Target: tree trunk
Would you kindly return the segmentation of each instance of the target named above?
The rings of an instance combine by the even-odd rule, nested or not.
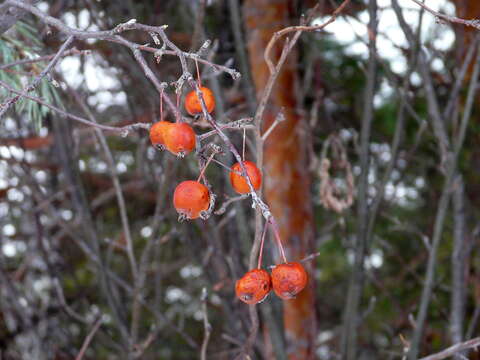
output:
[[[283,111],[286,119],[269,136],[264,147],[264,183],[265,197],[278,223],[282,241],[285,246],[289,261],[298,260],[312,251],[313,239],[313,222],[307,156],[307,122],[298,115],[295,88],[297,81],[297,55],[293,51],[278,77],[263,119],[263,130],[267,129],[279,111]],[[264,59],[264,50],[273,33],[289,25],[288,20],[290,16],[289,1],[283,0],[273,2],[268,0],[246,0],[244,4],[244,12],[247,36],[247,45],[253,80],[256,90],[257,98],[261,97],[269,76],[269,71]],[[313,262],[307,264],[310,275],[309,287],[300,293],[296,300],[284,301],[284,323],[287,346],[288,359],[313,359],[314,351],[313,345],[316,326],[315,322]],[[281,51],[281,45],[272,52],[277,59]],[[281,40],[277,43],[282,44]]]

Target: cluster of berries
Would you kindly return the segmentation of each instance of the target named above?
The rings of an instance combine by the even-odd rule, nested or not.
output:
[[[150,131],[150,138],[152,145],[159,149],[165,149],[177,156],[182,157],[194,150],[196,145],[196,136],[194,131],[189,124],[182,122],[173,123],[168,121],[158,121],[151,126]],[[210,206],[210,194],[208,188],[199,181],[188,180],[181,183],[176,187],[173,198],[174,207],[181,216],[187,219],[195,219],[201,217],[203,212],[206,212]],[[241,174],[241,167],[239,162],[231,166],[230,179],[233,188],[240,194],[244,194],[249,193],[249,187],[247,181]],[[203,113],[199,97],[195,91],[191,91],[185,98],[185,108],[188,113],[193,116]],[[249,161],[244,161],[244,165],[255,190],[260,188],[262,179],[260,171],[254,163]],[[199,87],[208,112],[212,112],[215,107],[215,99],[212,91],[206,87]]]
[[[272,288],[279,297],[286,300],[294,298],[307,284],[307,273],[301,264],[297,262],[287,262],[284,255],[285,262],[273,268],[271,276],[267,271],[259,268],[251,270],[236,282],[236,294],[239,299],[248,304],[255,304],[264,300]],[[182,122],[171,122],[162,120],[153,124],[150,129],[150,139],[153,146],[161,150],[165,149],[177,156],[182,157],[194,150],[196,146],[196,134],[189,124]],[[211,203],[211,196],[208,188],[199,181],[203,178],[203,170],[197,180],[189,180],[181,182],[175,189],[173,197],[173,203],[176,210],[182,218],[189,219],[203,218],[210,209]],[[240,194],[248,194],[250,190],[247,180],[242,175],[241,164],[237,162],[230,169],[230,182],[234,190]],[[254,190],[258,190],[262,182],[262,175],[255,163],[248,161],[242,161]],[[198,115],[202,113],[201,101],[195,91],[191,91],[185,98],[185,109],[192,116]],[[210,114],[215,109],[215,100],[213,92],[206,87],[199,86],[207,110]],[[263,238],[259,259],[260,264],[263,248]]]
[[[276,266],[272,270],[271,276],[266,270],[258,268],[248,271],[243,277],[236,282],[236,295],[239,299],[248,304],[256,304],[264,300],[273,288],[275,294],[284,300],[294,299],[298,293],[303,290],[307,283],[308,277],[304,268],[299,262],[287,262]]]

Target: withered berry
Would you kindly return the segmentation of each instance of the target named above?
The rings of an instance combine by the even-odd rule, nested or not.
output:
[[[275,266],[272,272],[272,283],[274,292],[281,298],[285,300],[292,299],[301,291],[303,290],[307,283],[308,279],[307,273],[302,265],[297,262],[288,262]]]
[[[235,288],[236,292],[236,296],[242,301],[248,304],[256,304],[260,302],[265,299],[265,298],[271,290],[271,279],[270,274],[266,271],[262,269],[254,269],[247,272],[241,279],[237,280]]]

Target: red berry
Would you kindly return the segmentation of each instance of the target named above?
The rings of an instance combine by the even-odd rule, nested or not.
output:
[[[271,279],[270,275],[266,270],[260,269],[254,269],[247,272],[241,279],[237,280],[235,288],[236,292],[236,296],[242,301],[248,304],[256,304],[264,300],[268,294],[271,290]]]
[[[277,265],[272,271],[272,283],[274,292],[281,298],[285,300],[292,299],[301,291],[303,290],[307,283],[308,277],[304,268],[299,262],[290,262]]]
[[[164,135],[168,128],[172,123],[167,121],[159,121],[151,125],[149,133],[151,142],[153,146],[162,148],[165,144],[164,137]]]
[[[196,181],[183,181],[176,187],[173,198],[174,206],[178,213],[188,219],[195,219],[201,216],[201,213],[208,210],[210,205],[210,196],[208,188],[204,185]]]
[[[232,186],[238,194],[245,194],[250,192],[250,189],[248,185],[247,181],[244,177],[240,175],[242,171],[241,168],[240,163],[235,163],[231,168],[230,177],[230,181]],[[243,161],[244,165],[246,169],[248,175],[255,190],[257,190],[260,188],[262,180],[262,176],[260,171],[254,163],[249,161]]]
[[[196,90],[192,90],[192,91],[188,93],[185,99],[185,109],[190,115],[194,115],[202,113],[202,109],[200,100],[195,91]],[[215,98],[213,92],[209,88],[205,87],[199,87],[206,106],[207,111],[210,113],[214,110],[215,106]]]
[[[163,134],[165,145],[168,151],[169,151],[175,155],[182,156],[189,153],[195,148],[196,142],[196,138],[195,133],[190,125],[183,123],[172,123],[170,126],[166,127],[166,130]]]

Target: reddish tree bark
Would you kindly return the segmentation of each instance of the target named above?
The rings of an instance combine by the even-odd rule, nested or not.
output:
[[[297,54],[292,51],[278,78],[263,118],[263,130],[267,129],[282,108],[286,119],[271,133],[264,146],[264,185],[265,197],[279,225],[281,239],[286,246],[288,260],[297,260],[312,252],[313,229],[312,210],[310,190],[310,179],[307,163],[307,125],[305,119],[298,115],[295,90],[297,80]],[[257,98],[261,97],[270,72],[264,60],[264,50],[273,33],[289,25],[290,13],[288,0],[273,1],[267,0],[245,0],[244,5],[244,17],[247,35],[247,44],[252,75],[256,90]],[[289,359],[306,359],[313,358],[313,345],[316,326],[315,323],[313,262],[307,264],[310,276],[309,287],[300,293],[296,300],[284,301],[284,321],[288,355]],[[277,47],[273,53],[278,59],[282,47]]]

